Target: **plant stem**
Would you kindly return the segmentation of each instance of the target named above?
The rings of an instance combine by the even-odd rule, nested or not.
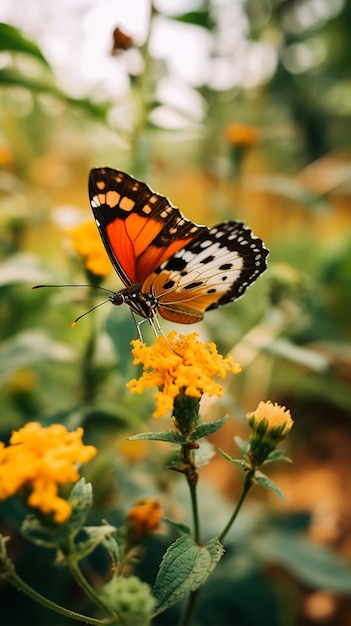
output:
[[[191,480],[187,476],[187,481],[189,486],[191,501],[192,512],[193,522],[193,530],[194,540],[199,546],[200,542],[200,523],[198,507],[197,490],[197,485]]]
[[[103,612],[114,618],[118,622],[118,617],[110,607],[104,603],[102,599],[91,586],[83,575],[77,563],[75,562],[73,563],[69,563],[69,569],[72,575],[78,584],[83,590],[86,594]]]
[[[241,494],[233,513],[227,524],[223,530],[218,537],[219,541],[223,542],[224,539],[234,522],[248,493],[252,485],[252,478],[254,474],[254,468],[247,473]]]
[[[201,590],[201,586],[194,591],[190,593],[184,612],[180,621],[179,626],[188,626],[195,610],[199,594]]]
[[[193,539],[199,546],[201,541],[200,524],[197,493],[197,482],[198,476],[193,457],[193,449],[186,443],[182,448],[182,461],[186,464],[188,471],[184,471],[190,491],[191,504],[193,521]],[[180,622],[179,626],[188,626],[195,609],[200,589],[200,587],[190,593],[183,615]]]
[[[66,617],[72,619],[94,626],[102,626],[107,623],[105,620],[97,619],[76,612],[65,608],[50,600],[32,588],[19,577],[12,566],[10,572],[8,568],[5,578],[10,582],[20,591],[31,598],[36,602],[48,608],[53,611]]]

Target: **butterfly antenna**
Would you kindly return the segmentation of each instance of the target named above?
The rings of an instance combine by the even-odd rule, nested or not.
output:
[[[82,318],[96,309],[110,301],[109,299],[106,299],[93,307],[84,313],[79,316],[71,323],[71,327],[74,327],[81,318]]]
[[[99,289],[108,293],[112,294],[114,293],[113,291],[98,285],[86,284],[44,284],[42,285],[38,285],[32,286],[32,289],[46,288],[63,287],[87,287],[97,289]]]

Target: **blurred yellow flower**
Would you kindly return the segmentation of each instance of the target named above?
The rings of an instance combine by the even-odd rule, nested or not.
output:
[[[77,464],[87,463],[96,453],[96,447],[89,445],[85,446],[82,441],[83,429],[78,427],[76,431],[68,432],[63,425],[55,424],[45,428],[34,422],[30,422],[18,431],[13,432],[8,447],[0,441],[0,500],[4,500],[18,492],[23,487],[29,488],[30,494],[27,501],[29,506],[40,509],[44,514],[53,514],[55,523],[64,523],[71,514],[71,507],[69,503],[58,495],[58,486],[75,482],[80,478],[77,468]]]
[[[112,266],[101,240],[98,230],[94,222],[89,222],[80,223],[81,224],[68,230],[68,234],[70,235],[73,249],[83,258],[86,269],[89,270],[92,274],[103,277],[107,276],[110,273]]]
[[[129,539],[135,544],[139,543],[151,533],[159,529],[163,512],[159,503],[155,498],[147,498],[146,499],[135,505],[129,510],[126,517],[128,529]]]
[[[192,333],[188,335],[180,335],[177,339],[175,330],[165,338],[160,335],[152,346],[148,346],[138,339],[131,342],[133,347],[134,364],[142,364],[144,371],[140,378],[131,380],[127,385],[131,392],[140,394],[147,388],[159,387],[155,395],[157,407],[153,414],[153,418],[158,418],[173,410],[175,398],[182,394],[195,398],[200,398],[204,394],[221,396],[224,388],[214,381],[214,376],[224,378],[229,371],[236,374],[240,371],[240,366],[234,361],[230,355],[224,358],[218,352],[214,343],[205,344],[197,340],[197,333]]]
[[[124,456],[128,461],[132,462],[139,461],[147,457],[149,453],[149,446],[147,441],[143,440],[135,440],[121,439],[118,443],[118,452]]]
[[[230,123],[225,129],[225,138],[228,143],[239,148],[249,148],[254,146],[258,144],[260,140],[261,136],[260,130],[254,126],[242,123]]]
[[[28,368],[23,368],[15,372],[9,380],[6,385],[6,391],[11,394],[16,395],[24,394],[32,391],[38,386],[39,382],[37,374],[32,369]]]

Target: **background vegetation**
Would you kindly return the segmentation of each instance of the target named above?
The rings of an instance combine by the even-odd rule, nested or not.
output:
[[[59,421],[71,429],[83,424],[87,441],[96,444],[100,452],[86,473],[94,485],[95,519],[117,524],[130,504],[140,495],[158,494],[166,510],[186,519],[187,507],[180,480],[165,471],[169,449],[126,445],[127,435],[143,430],[153,408],[152,395],[143,403],[126,391],[125,384],[134,375],[129,343],[136,333],[128,310],[101,308],[70,329],[70,322],[100,299],[86,289],[31,290],[32,284],[87,282],[83,261],[72,247],[67,228],[92,218],[86,190],[89,168],[106,165],[128,171],[165,195],[190,219],[211,225],[224,219],[243,219],[270,248],[269,269],[239,302],[208,314],[197,330],[202,338],[215,341],[223,354],[231,351],[244,369],[227,390],[222,403],[203,405],[204,418],[230,414],[226,427],[211,439],[216,446],[245,431],[244,413],[255,408],[259,400],[270,399],[290,407],[295,424],[289,450],[294,465],[275,469],[275,478],[287,497],[284,504],[257,491],[232,534],[224,561],[208,582],[196,625],[304,626],[350,624],[351,511],[348,475],[350,471],[351,365],[351,228],[350,224],[351,160],[350,2],[346,0],[254,0],[193,3],[188,1],[172,15],[169,8],[145,3],[144,35],[133,38],[133,13],[131,8],[130,31],[107,13],[103,42],[97,29],[93,44],[103,51],[104,79],[88,87],[67,86],[40,42],[43,31],[49,40],[51,23],[37,21],[37,37],[14,19],[0,25],[0,164],[0,255],[1,322],[0,326],[1,440],[7,441],[12,430],[32,420],[47,424]],[[19,572],[50,597],[78,606],[80,595],[59,569],[52,567],[50,579],[45,555],[27,546],[16,532],[24,512],[17,499],[0,505],[3,530],[13,537],[12,548]],[[238,493],[240,478],[218,457],[202,471],[203,511],[210,535]],[[3,623],[10,626],[53,623],[47,613],[5,586],[0,587]],[[140,575],[151,581],[168,538],[166,533],[151,542]],[[172,58],[155,44],[159,28],[182,27]],[[179,69],[188,67],[181,39],[192,41],[201,61],[197,77],[186,77]],[[96,554],[85,566],[97,583],[107,574],[101,554]],[[77,3],[77,17],[98,8],[98,2]],[[104,284],[117,290],[119,283],[112,270]],[[171,625],[175,617],[171,614],[157,623]],[[59,10],[71,15],[72,9],[65,5]]]

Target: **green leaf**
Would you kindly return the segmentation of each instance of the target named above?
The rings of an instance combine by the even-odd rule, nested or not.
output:
[[[286,455],[286,451],[282,449],[276,449],[269,454],[267,458],[264,462],[263,464],[266,464],[271,462],[280,460],[292,463],[292,459],[291,459],[287,456]]]
[[[78,561],[90,554],[97,548],[97,546],[104,542],[108,536],[116,532],[117,528],[106,524],[101,526],[84,527],[84,532],[88,535],[88,539],[76,543],[67,557],[63,555],[56,560],[61,565],[67,563],[72,562],[72,559]]]
[[[65,539],[67,535],[67,526],[65,525],[50,523],[50,519],[46,518],[41,519],[39,515],[28,514],[21,525],[21,533],[27,540],[36,545],[46,548],[52,548],[57,549],[63,539]]]
[[[172,20],[173,19],[184,23],[191,24],[205,28],[210,30],[212,22],[209,11],[193,11],[189,12],[176,16],[172,16]]]
[[[49,336],[44,333],[39,331],[33,332],[23,332],[13,336],[3,342],[0,348],[0,385],[5,383],[14,372],[21,368],[37,364],[47,360],[58,362],[69,362],[73,360],[74,356],[74,351],[65,344],[53,341]]]
[[[91,508],[93,501],[93,492],[91,483],[87,483],[83,476],[74,486],[71,491],[68,501],[72,508],[72,513],[67,523],[68,527],[68,532],[72,538],[81,530],[85,523],[88,514]]]
[[[283,494],[279,487],[267,476],[258,470],[256,470],[254,475],[253,482],[265,488],[274,492],[279,497],[284,501],[285,499]]]
[[[232,457],[221,449],[219,449],[220,454],[227,460],[233,464],[234,464],[241,467],[245,470],[249,470],[250,466],[246,461],[241,459],[237,459]]]
[[[248,450],[248,442],[238,436],[236,436],[235,435],[234,440],[242,454],[246,455]]]
[[[20,283],[38,284],[50,281],[50,275],[39,263],[35,256],[22,253],[20,254],[13,255],[0,265],[0,286],[4,286],[9,284]]]
[[[143,439],[148,440],[163,441],[176,444],[182,444],[186,443],[186,439],[181,435],[175,431],[171,430],[166,431],[141,433],[128,437],[129,440],[141,440]]]
[[[120,559],[120,550],[118,542],[116,538],[116,533],[107,535],[102,542],[103,545],[109,553],[111,557],[115,571]],[[103,523],[106,524],[105,520]]]
[[[166,523],[170,525],[177,530],[182,534],[190,535],[191,530],[190,529],[188,525],[176,521],[166,517],[163,517],[162,520]]]
[[[0,85],[11,86],[19,86],[27,89],[32,92],[49,94],[71,106],[84,110],[87,113],[99,119],[105,120],[105,117],[109,107],[108,103],[97,104],[88,99],[79,99],[68,96],[65,92],[61,90],[52,82],[26,76],[23,74],[10,68],[2,68],[0,71]]]
[[[259,548],[260,557],[276,563],[282,566],[304,585],[316,589],[322,589],[342,593],[350,594],[351,586],[351,568],[350,563],[328,549],[314,544],[299,534],[285,531],[279,532],[275,529],[274,533],[265,534],[260,538],[255,539],[255,546]]]
[[[303,184],[296,179],[292,179],[282,175],[260,175],[250,177],[250,181],[248,183],[250,186],[250,190],[254,192],[260,192],[264,191],[277,194],[291,201],[300,203],[312,210],[330,210],[330,205],[324,199],[313,193]]]
[[[11,25],[3,23],[0,23],[0,51],[7,51],[24,53],[34,57],[49,67],[49,64],[42,52],[36,44],[23,36],[19,30]]]
[[[222,556],[224,552],[224,548],[217,538],[212,539],[204,546],[198,546],[189,536],[184,535],[170,546],[163,557],[153,590],[154,595],[158,601],[158,606],[156,614],[160,613],[181,600],[190,593],[202,585],[211,573]]]
[[[221,419],[213,421],[207,423],[201,424],[191,433],[190,439],[193,441],[207,436],[217,431],[225,424],[227,420],[227,415]]]

